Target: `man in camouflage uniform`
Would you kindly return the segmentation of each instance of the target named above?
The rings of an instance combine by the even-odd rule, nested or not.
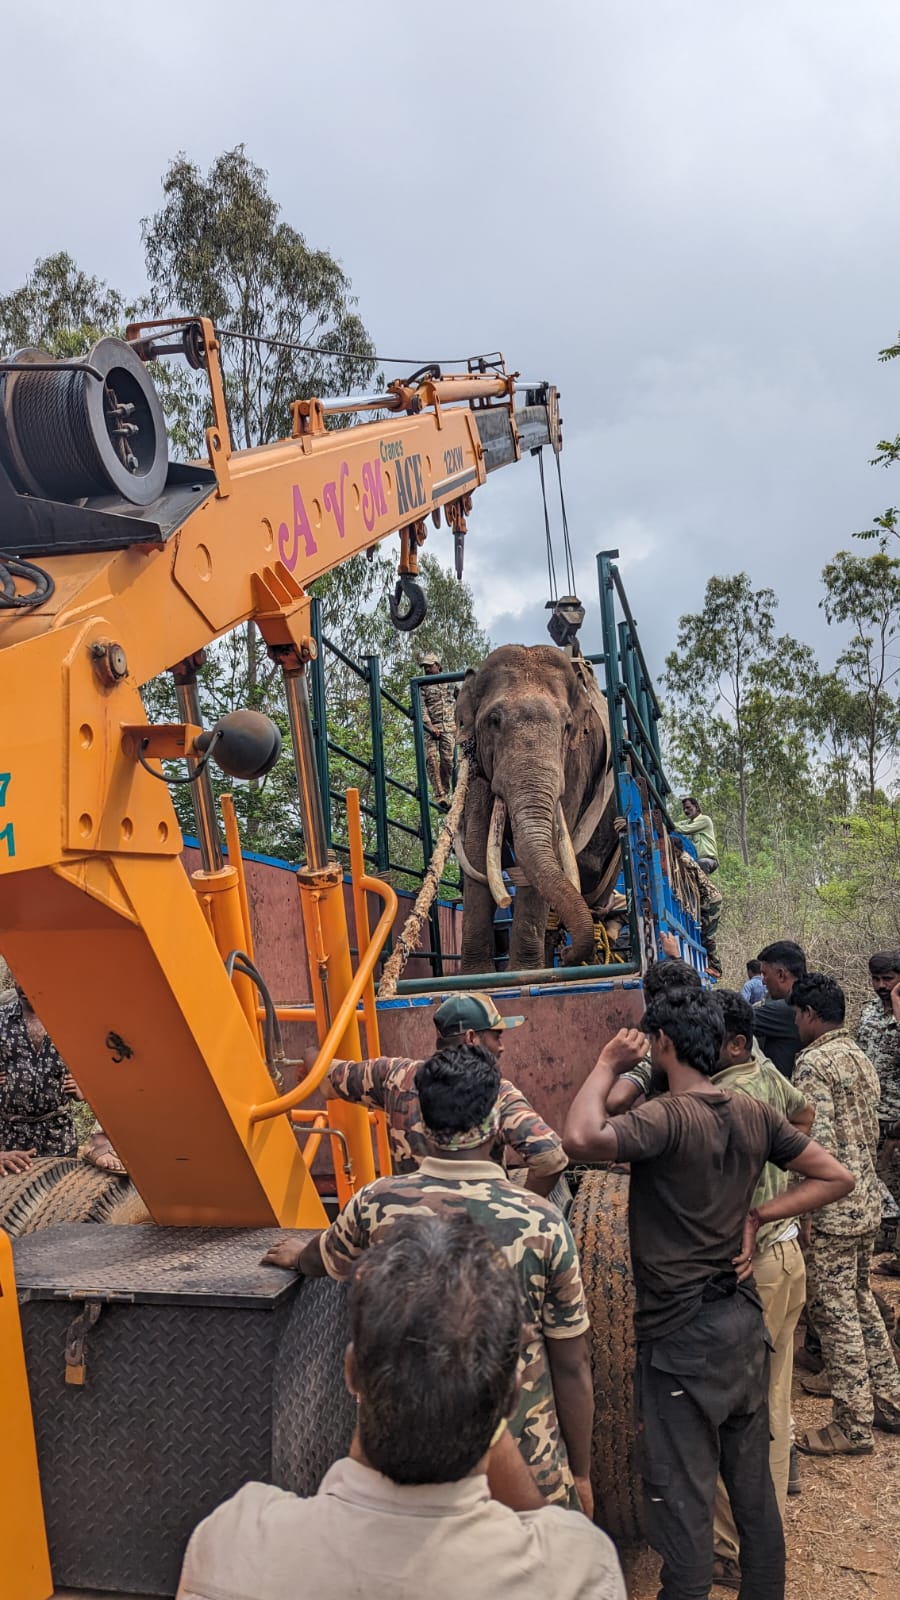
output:
[[[426,767],[436,803],[441,810],[448,810],[453,774],[453,760],[455,745],[455,698],[451,685],[446,683],[422,687],[423,717]],[[442,672],[442,663],[436,654],[426,653],[421,656],[419,662],[426,675],[433,676]]]
[[[416,1080],[422,1059],[381,1057],[361,1062],[336,1060],[322,1086],[326,1098],[339,1098],[384,1112],[387,1118],[394,1172],[415,1172],[431,1148],[419,1105]],[[513,1083],[502,1077],[497,1104],[497,1133],[490,1157],[504,1167],[526,1169],[528,1188],[548,1196],[568,1162],[559,1137],[539,1116]],[[502,1017],[487,995],[459,994],[447,998],[434,1014],[437,1050],[465,1043],[482,1045],[498,1059],[503,1054],[505,1032],[523,1025],[524,1017]]]
[[[877,952],[868,962],[874,997],[863,1007],[856,1035],[857,1042],[874,1066],[881,1085],[879,1116],[881,1135],[879,1154],[879,1173],[896,1207],[900,1209],[900,1023],[900,949]],[[890,1276],[900,1277],[900,1228],[894,1234],[894,1254],[874,1270]]]
[[[467,1212],[486,1229],[517,1275],[523,1310],[523,1340],[520,1364],[521,1395],[509,1428],[548,1502],[576,1504],[575,1496],[589,1515],[592,1508],[589,1480],[593,1401],[588,1340],[589,1325],[576,1247],[567,1223],[553,1204],[510,1183],[490,1157],[497,1140],[500,1075],[496,1058],[482,1047],[463,1044],[437,1053],[419,1067],[417,1086],[430,1152],[416,1172],[379,1179],[353,1196],[332,1226],[299,1248],[294,1242],[273,1246],[264,1261],[309,1275],[347,1279],[362,1251],[388,1237],[393,1224],[410,1216]],[[410,1426],[415,1426],[414,1400],[411,1396]]]
[[[810,1312],[822,1346],[824,1373],[803,1377],[803,1387],[810,1393],[833,1396],[833,1419],[826,1427],[797,1436],[797,1447],[808,1454],[823,1456],[871,1454],[874,1447],[872,1427],[900,1433],[900,1376],[893,1357],[890,1340],[872,1294],[868,1275],[881,1213],[881,1195],[876,1170],[880,1084],[874,1068],[844,1026],[845,1004],[843,992],[833,979],[810,973],[796,981],[790,996],[802,1045],[793,1076],[794,1085],[815,1106],[813,1137],[855,1175],[855,1189],[844,1198],[821,1209],[813,1218],[807,1267]]]

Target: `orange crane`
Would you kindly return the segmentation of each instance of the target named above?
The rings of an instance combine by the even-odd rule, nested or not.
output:
[[[399,528],[402,554],[392,612],[401,628],[420,621],[424,603],[414,575],[426,517],[445,515],[460,554],[471,494],[493,469],[545,444],[561,448],[557,394],[549,385],[521,390],[499,359],[489,369],[445,376],[431,368],[376,395],[344,401],[295,401],[290,436],[246,451],[231,447],[217,333],[209,320],[197,317],[131,325],[124,340],[105,339],[81,362],[52,362],[39,352],[24,352],[0,366],[0,698],[5,709],[0,778],[0,946],[122,1157],[155,1221],[169,1225],[318,1226],[326,1220],[291,1122],[335,1055],[360,1058],[359,1018],[378,1053],[371,975],[397,907],[392,888],[364,875],[361,846],[355,851],[357,915],[367,890],[380,894],[384,910],[352,973],[340,866],[329,857],[314,760],[306,667],[313,655],[308,588],[311,581]],[[252,713],[236,713],[210,731],[201,728],[195,675],[206,645],[251,618],[284,675],[306,858],[298,877],[321,1048],[315,1065],[296,1090],[278,1095],[274,1021],[263,984],[261,1005],[234,821],[226,815],[231,848],[225,861],[205,763],[211,756],[238,778],[263,774],[278,756],[277,729]],[[209,466],[168,463],[162,409],[145,362],[180,352],[210,380]],[[159,761],[187,759],[203,865],[190,882],[180,860],[183,839]],[[374,1175],[371,1128],[360,1107],[333,1111],[357,1184]],[[147,724],[140,687],[168,669],[175,677],[182,722],[164,727]],[[376,413],[376,419],[351,428],[328,428],[328,418],[348,411]]]

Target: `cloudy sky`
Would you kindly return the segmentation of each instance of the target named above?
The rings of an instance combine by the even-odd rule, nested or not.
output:
[[[454,0],[336,0],[317,6],[223,0],[212,9],[184,1],[123,10],[118,0],[35,0],[4,21],[4,154],[0,292],[18,285],[35,257],[61,248],[127,293],[143,284],[139,220],[158,206],[163,168],[180,149],[204,167],[239,141],[266,170],[286,218],[344,262],[379,350],[427,359],[500,348],[524,375],[549,377],[563,392],[564,480],[581,587],[589,608],[584,644],[596,644],[595,551],[616,546],[651,663],[659,668],[682,611],[700,606],[706,577],[745,569],[780,595],[780,624],[833,657],[836,642],[818,610],[821,565],[900,493],[900,482],[867,466],[877,440],[900,430],[900,363],[879,366],[875,356],[900,327],[898,168],[900,9],[895,0],[645,0]],[[483,621],[497,641],[544,639],[546,582],[536,463],[499,472],[475,500],[467,562]]]

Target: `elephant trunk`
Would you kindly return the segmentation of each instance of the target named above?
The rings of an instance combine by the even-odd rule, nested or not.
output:
[[[556,852],[554,832],[558,821],[557,798],[548,794],[538,800],[533,787],[526,799],[511,802],[510,817],[516,859],[533,888],[547,901],[569,933],[572,942],[571,961],[575,966],[592,960],[594,946],[594,932],[591,914],[579,891],[569,879]],[[563,838],[564,823],[559,822],[560,853],[565,861]],[[567,828],[565,836],[572,850]]]

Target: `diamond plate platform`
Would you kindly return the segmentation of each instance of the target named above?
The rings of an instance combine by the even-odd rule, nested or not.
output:
[[[113,1228],[67,1224],[42,1229],[17,1241],[14,1254],[19,1299],[82,1299],[164,1304],[176,1303],[266,1310],[274,1308],[284,1296],[296,1291],[297,1281],[288,1273],[259,1265],[262,1256],[272,1243],[289,1235],[302,1242],[312,1230],[246,1229],[183,1229],[141,1225]]]

